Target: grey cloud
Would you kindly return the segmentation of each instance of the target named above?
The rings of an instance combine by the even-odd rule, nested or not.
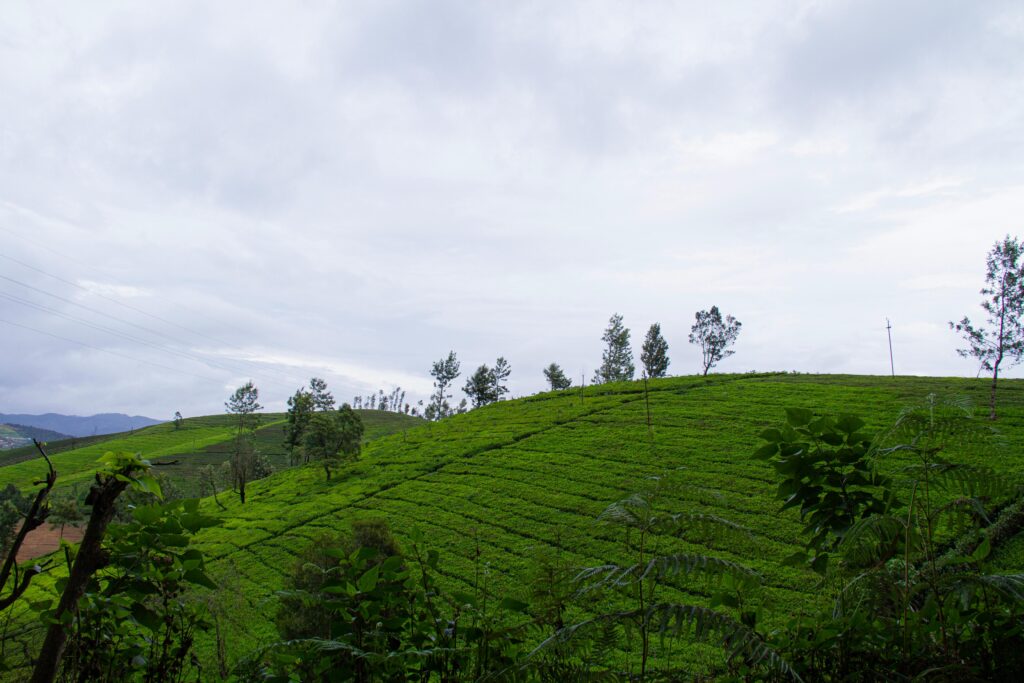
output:
[[[1006,5],[771,2],[767,4],[363,3],[302,3],[284,12],[247,3],[150,4],[121,11],[27,8],[0,49],[0,229],[0,251],[72,280],[141,288],[151,295],[133,303],[190,331],[147,320],[92,296],[96,307],[159,328],[169,345],[231,365],[231,371],[186,361],[174,367],[213,377],[202,381],[5,326],[0,351],[25,360],[0,374],[6,409],[133,412],[218,411],[230,384],[254,376],[275,408],[310,374],[325,373],[339,397],[417,378],[429,389],[428,365],[453,347],[467,366],[509,357],[517,394],[541,388],[540,368],[555,359],[576,374],[599,359],[601,330],[612,311],[623,312],[638,341],[649,322],[660,321],[672,347],[673,371],[689,372],[697,357],[685,340],[695,309],[716,303],[746,323],[739,353],[722,368],[883,372],[873,326],[889,314],[915,371],[973,373],[953,355],[954,339],[927,326],[976,309],[976,287],[937,294],[928,279],[938,265],[957,281],[980,281],[984,252],[1021,209],[1024,98],[1013,80],[1023,62],[1020,35],[999,27]],[[4,317],[159,364],[176,363],[165,354],[1,302]],[[81,292],[1,262],[0,272],[77,297]],[[948,191],[906,194],[945,179],[958,183]]]

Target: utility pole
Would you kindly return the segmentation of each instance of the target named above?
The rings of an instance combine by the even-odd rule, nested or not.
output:
[[[892,326],[890,321],[887,317],[887,328],[886,326],[887,331],[890,355],[890,359],[891,373],[893,377],[895,376],[894,369],[893,355],[891,333]]]

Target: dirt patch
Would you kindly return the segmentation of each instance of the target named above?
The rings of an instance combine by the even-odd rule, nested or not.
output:
[[[60,527],[51,528],[49,524],[45,523],[31,532],[26,536],[24,543],[19,550],[16,560],[20,563],[50,553],[59,548],[61,533]],[[63,528],[63,538],[70,542],[80,542],[84,534],[84,528],[68,525]]]

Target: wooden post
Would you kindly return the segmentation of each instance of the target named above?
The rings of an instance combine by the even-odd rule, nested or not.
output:
[[[887,329],[889,348],[890,356],[891,374],[893,378],[895,375],[894,370],[893,353],[891,335],[891,331],[892,327],[890,322],[887,317]]]

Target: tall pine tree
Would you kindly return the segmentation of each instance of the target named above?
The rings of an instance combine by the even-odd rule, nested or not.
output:
[[[335,400],[331,392],[328,390],[326,382],[322,378],[313,377],[310,381],[310,393],[312,398],[313,410],[316,412],[323,412],[333,410],[335,405]]]
[[[497,399],[494,389],[493,378],[493,370],[485,364],[478,367],[476,371],[468,377],[466,382],[463,387],[463,391],[469,398],[474,408],[480,407],[495,402]]]
[[[989,404],[991,420],[996,420],[996,391],[1000,369],[1004,362],[1011,367],[1024,359],[1024,273],[1024,246],[1014,237],[1007,235],[1003,241],[995,243],[986,260],[985,286],[980,290],[984,298],[981,305],[987,316],[988,327],[976,325],[966,315],[960,322],[949,322],[951,328],[962,334],[967,347],[957,350],[960,356],[977,358],[982,369],[992,373]]]
[[[447,357],[433,363],[430,373],[434,378],[434,391],[424,412],[424,417],[429,420],[439,420],[450,415],[454,412],[448,400],[453,396],[448,392],[452,382],[460,375],[460,364],[454,351],[450,351]]]
[[[551,390],[561,390],[569,388],[573,381],[567,377],[560,366],[556,363],[551,363],[548,367],[543,370],[544,377],[549,383]]]
[[[644,366],[647,377],[652,378],[658,378],[666,376],[670,362],[667,355],[668,345],[661,333],[660,323],[653,323],[647,333],[642,347],[641,360]]]
[[[616,313],[609,320],[609,324],[601,339],[607,344],[603,353],[601,366],[596,370],[592,383],[597,384],[611,382],[632,380],[635,372],[632,352],[630,346],[630,332],[623,324],[623,317]]]
[[[287,402],[288,407],[286,417],[284,446],[290,456],[291,464],[298,464],[298,451],[302,444],[305,430],[314,411],[313,394],[301,387]]]
[[[498,357],[492,370],[492,383],[493,393],[495,400],[502,400],[504,396],[509,391],[506,385],[507,380],[511,372],[511,367],[507,360],[503,357]]]

